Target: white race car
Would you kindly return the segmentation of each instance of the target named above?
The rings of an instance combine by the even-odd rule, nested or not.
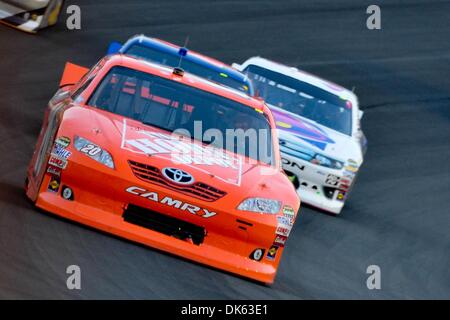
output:
[[[367,141],[361,129],[360,122],[363,112],[359,109],[357,97],[353,92],[320,78],[297,69],[258,57],[253,57],[241,64],[232,64],[235,68],[247,74],[253,83],[256,94],[263,98],[269,106],[276,120],[280,143],[284,170],[294,184],[303,202],[335,214],[340,214],[356,176],[363,161],[363,157],[367,147]]]
[[[62,8],[64,0],[0,0],[0,22],[21,30],[27,32],[34,33],[40,29],[53,25],[56,23]]]

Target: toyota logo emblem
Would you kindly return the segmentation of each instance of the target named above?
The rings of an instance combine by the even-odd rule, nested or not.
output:
[[[182,170],[175,168],[167,167],[162,170],[163,175],[168,179],[178,184],[182,184],[184,185],[191,184],[195,181],[192,175]]]

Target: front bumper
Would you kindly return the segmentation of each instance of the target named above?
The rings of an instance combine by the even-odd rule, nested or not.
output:
[[[62,171],[58,188],[50,187],[53,179],[50,173],[45,174],[36,203],[37,207],[61,216],[112,234],[214,267],[265,283],[273,283],[284,247],[279,247],[275,256],[268,257],[268,251],[272,247],[277,225],[275,216],[256,214],[250,217],[247,213],[231,210],[227,205],[226,196],[218,201],[210,202],[199,201],[183,194],[177,194],[170,190],[138,180],[129,172],[118,174],[118,170],[111,170],[88,159],[82,162],[90,162],[93,166],[88,166],[76,161],[69,161],[66,169]],[[129,204],[149,209],[202,227],[208,231],[201,244],[195,244],[185,239],[181,239],[125,221],[124,214]],[[148,199],[125,191],[129,186],[134,186],[157,193],[162,197],[167,195],[186,203],[200,206],[216,212],[216,216],[206,219]],[[65,185],[73,189],[73,200],[63,199],[62,190]],[[260,261],[252,260],[249,255],[259,248],[264,249],[264,255]]]

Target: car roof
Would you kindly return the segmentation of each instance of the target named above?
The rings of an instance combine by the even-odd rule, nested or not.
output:
[[[246,84],[250,83],[246,75],[226,64],[220,61],[191,50],[188,50],[186,55],[182,59],[196,63],[217,72],[223,72],[233,79]],[[118,52],[124,53],[131,45],[138,44],[151,48],[176,56],[179,56],[179,50],[181,47],[169,42],[155,38],[147,37],[143,35],[138,35],[129,39]]]
[[[206,79],[187,72],[182,76],[178,76],[173,73],[174,68],[162,65],[141,59],[137,59],[123,54],[116,54],[105,57],[105,63],[102,67],[108,69],[116,66],[120,66],[140,71],[161,77],[170,80],[180,82],[186,85],[230,99],[252,108],[260,111],[267,115],[271,113],[266,104],[260,99],[252,97],[238,90],[210,81]]]
[[[267,59],[258,56],[250,58],[243,63],[247,66],[250,65],[254,65],[279,73],[286,75],[299,80],[313,85],[317,87],[333,94],[337,96],[351,101],[354,105],[358,103],[357,96],[351,91],[339,85],[294,67],[289,66]]]

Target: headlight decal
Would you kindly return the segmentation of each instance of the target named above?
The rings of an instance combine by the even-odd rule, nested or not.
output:
[[[310,162],[315,164],[334,169],[338,169],[338,170],[342,169],[344,165],[343,162],[336,160],[333,159],[317,153]]]
[[[247,198],[238,205],[238,210],[255,212],[259,213],[268,214],[276,214],[280,211],[281,207],[281,201],[271,199],[261,198]]]
[[[283,139],[280,139],[280,151],[285,154],[310,162],[314,164],[322,166],[340,170],[344,167],[344,163],[340,161],[331,158],[315,152],[308,148],[300,145],[292,143]]]
[[[80,152],[84,154],[94,160],[112,169],[115,168],[113,159],[109,152],[108,152],[92,142],[84,138],[75,135],[74,143],[74,147]]]

